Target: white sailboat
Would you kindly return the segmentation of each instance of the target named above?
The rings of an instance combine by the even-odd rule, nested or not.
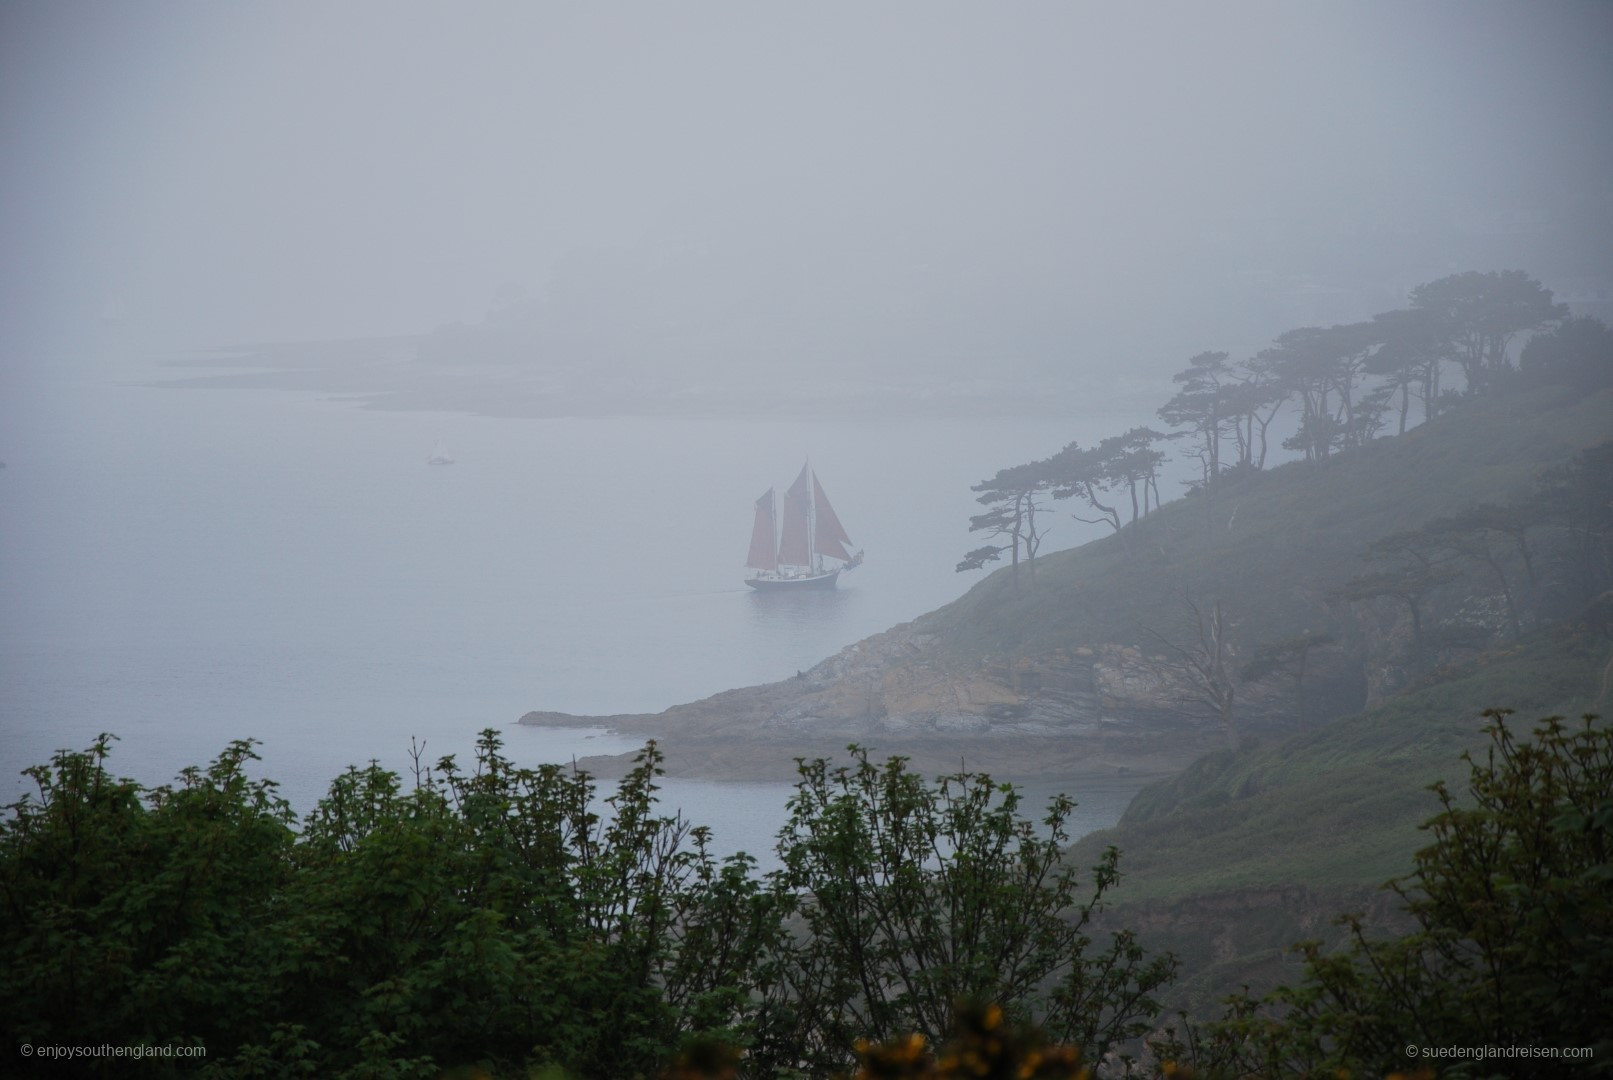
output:
[[[861,564],[863,552],[850,553],[850,540],[808,462],[784,496],[782,530],[776,524],[774,489],[770,488],[755,504],[755,516],[747,566],[757,572],[744,580],[753,589],[768,591],[835,587],[840,574]]]
[[[427,465],[450,465],[454,464],[454,459],[449,456],[443,443],[438,442],[435,446],[431,454],[426,460]]]

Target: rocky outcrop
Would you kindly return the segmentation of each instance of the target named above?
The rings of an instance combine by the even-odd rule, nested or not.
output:
[[[666,753],[671,775],[757,779],[793,775],[794,757],[833,756],[855,741],[880,753],[903,753],[928,772],[969,768],[1017,778],[1082,775],[1155,774],[1175,771],[1223,738],[1212,720],[1184,707],[1182,696],[1134,646],[1081,646],[1045,655],[965,663],[945,654],[928,616],[858,642],[790,680],[728,691],[658,713],[584,717],[548,712],[529,712],[520,722],[540,726],[602,726],[617,732],[654,738]],[[602,776],[619,772],[630,759],[593,758],[581,763]]]
[[[1511,623],[1506,598],[1499,594],[1485,594],[1451,588],[1427,601],[1421,614],[1421,635],[1415,633],[1409,608],[1401,601],[1383,597],[1349,606],[1360,645],[1360,666],[1363,672],[1365,707],[1376,707],[1432,672],[1467,662],[1489,650],[1502,646],[1509,640]],[[1523,628],[1530,628],[1539,622],[1531,606],[1521,610]]]

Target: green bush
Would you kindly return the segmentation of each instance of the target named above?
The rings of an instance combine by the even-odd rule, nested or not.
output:
[[[957,776],[933,786],[908,773],[901,761],[830,772],[824,762],[803,764],[791,828],[779,840],[786,870],[761,877],[749,857],[714,858],[708,831],[659,812],[655,796],[660,757],[652,743],[599,811],[593,781],[564,767],[516,768],[486,731],[468,773],[450,758],[417,772],[412,790],[378,765],[345,771],[300,826],[272,783],[246,776],[252,745],[236,742],[207,770],[186,770],[177,786],[145,790],[106,771],[110,737],[29,771],[40,789],[12,805],[0,828],[0,1011],[11,1045],[200,1045],[206,1058],[148,1061],[150,1071],[229,1076],[437,1077],[449,1068],[516,1077],[544,1073],[611,1080],[658,1076],[686,1047],[735,1046],[745,1076],[772,1077],[851,1065],[856,1036],[949,1023],[951,996],[980,990],[1097,1048],[1135,1032],[1154,1007],[1147,993],[1170,973],[1169,961],[1148,962],[1127,935],[1089,959],[1081,926],[1115,872],[1112,852],[1097,869],[1091,900],[1081,901],[1059,853],[1067,799],[1054,804],[1051,836],[1038,837],[1010,794],[983,777]],[[73,1063],[118,1076],[127,1061],[90,1059]],[[849,936],[837,914],[858,920]]]
[[[251,745],[237,742],[206,771],[187,770],[180,786],[144,790],[105,771],[109,739],[30,771],[40,790],[15,804],[0,828],[0,893],[9,916],[0,932],[0,1008],[13,1044],[200,1043],[211,1076],[436,1076],[444,1066],[477,1062],[506,1073],[553,1061],[580,1076],[653,1077],[682,1039],[696,1033],[747,1043],[759,998],[753,982],[782,937],[781,899],[751,875],[746,859],[714,860],[703,832],[656,812],[654,793],[659,756],[652,746],[610,799],[608,820],[592,811],[593,782],[560,767],[515,768],[487,731],[470,774],[446,758],[405,794],[398,777],[374,765],[342,774],[299,832],[273,784],[244,776]]]
[[[1097,1061],[1118,1043],[1145,1033],[1159,1008],[1151,995],[1174,976],[1175,960],[1169,957],[1149,959],[1130,933],[1116,933],[1097,949],[1085,931],[1106,890],[1118,880],[1118,851],[1106,850],[1083,888],[1083,874],[1063,855],[1069,839],[1064,825],[1074,804],[1062,796],[1052,801],[1041,828],[1019,814],[1019,798],[1011,785],[997,785],[983,774],[960,773],[931,784],[910,771],[898,756],[879,766],[854,746],[852,765],[832,768],[823,759],[803,763],[789,821],[780,840],[784,879],[799,901],[805,934],[786,971],[793,1001],[808,1014],[814,1067],[848,1067],[846,1052],[860,1037],[883,1043],[916,1033],[935,1045],[953,1028],[956,1001],[996,1001],[1014,1023],[1034,1023],[1056,1041],[1072,1044]]]

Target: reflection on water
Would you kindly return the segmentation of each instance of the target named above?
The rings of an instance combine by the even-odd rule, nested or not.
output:
[[[747,589],[746,612],[752,630],[776,639],[779,634],[790,634],[793,630],[804,640],[817,639],[825,622],[836,623],[858,606],[862,596],[854,587],[839,587],[831,589],[808,589],[796,591],[767,591]]]

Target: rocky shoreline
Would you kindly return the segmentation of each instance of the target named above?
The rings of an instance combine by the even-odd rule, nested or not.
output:
[[[590,716],[541,711],[528,712],[519,723],[547,727],[602,727],[616,734],[654,739],[665,754],[667,775],[710,780],[793,780],[796,758],[844,758],[848,743],[868,747],[875,756],[904,755],[922,772],[939,775],[964,768],[1011,780],[1117,777],[1149,778],[1178,772],[1195,758],[1220,744],[1220,733],[1183,714],[1168,688],[1154,686],[1127,646],[1081,647],[1054,655],[1001,663],[961,664],[942,655],[930,615],[856,643],[792,679],[731,690],[657,713]],[[577,764],[600,777],[618,776],[632,766],[634,754],[582,758]]]

